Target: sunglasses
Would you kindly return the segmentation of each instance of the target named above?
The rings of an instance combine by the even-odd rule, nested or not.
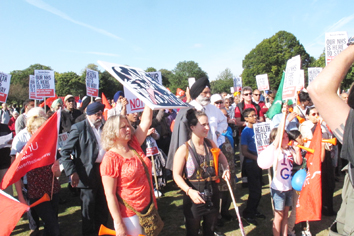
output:
[[[242,95],[247,96],[249,96],[253,94],[251,93],[245,93]]]
[[[319,116],[319,115],[318,111],[317,113],[313,113],[309,115],[313,116]]]
[[[215,104],[222,104],[224,102],[222,101],[216,101]]]

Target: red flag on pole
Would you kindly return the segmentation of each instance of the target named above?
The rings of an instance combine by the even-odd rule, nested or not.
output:
[[[112,108],[106,97],[102,91],[102,102],[105,106],[104,110],[103,115],[105,119],[106,121],[108,117],[108,110],[110,110]]]
[[[37,168],[52,164],[56,158],[59,129],[61,109],[59,109],[56,113],[47,120],[30,139],[22,150],[20,154],[12,164],[6,173],[0,185],[0,189],[5,189],[10,185],[16,182],[29,171]]]
[[[307,152],[306,156],[308,169],[307,175],[298,199],[296,207],[296,224],[300,222],[309,221],[314,221],[321,220],[322,197],[321,172],[321,162],[322,140],[322,135],[321,126],[319,122],[318,122],[309,148],[314,149],[314,153]]]
[[[17,223],[25,211],[26,212],[29,208],[29,206],[18,201],[6,193],[0,190],[0,200],[1,204],[0,211],[0,220],[2,227],[1,226],[0,236],[9,236],[15,227]]]

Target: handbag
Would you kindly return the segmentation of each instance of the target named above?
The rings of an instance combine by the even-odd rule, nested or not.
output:
[[[139,223],[144,230],[145,234],[148,236],[157,236],[161,231],[164,225],[164,224],[161,218],[158,213],[157,209],[155,206],[153,199],[153,193],[151,181],[150,181],[148,169],[145,163],[139,154],[134,150],[133,150],[137,156],[138,156],[142,163],[144,167],[145,173],[149,183],[151,196],[151,200],[149,204],[142,212],[138,212],[123,199],[117,194],[118,200],[123,203],[126,207],[133,211],[138,217],[139,219]]]

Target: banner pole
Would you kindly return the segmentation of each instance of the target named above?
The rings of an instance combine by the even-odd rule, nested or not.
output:
[[[155,185],[157,191],[159,190],[157,178],[156,171],[155,163],[153,154],[152,156],[151,154],[151,160],[153,168],[154,175]],[[158,198],[160,197],[158,193],[157,195],[158,195],[157,199]]]

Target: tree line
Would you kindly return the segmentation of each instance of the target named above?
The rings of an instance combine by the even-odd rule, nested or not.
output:
[[[324,52],[316,59],[308,54],[304,47],[294,35],[285,31],[279,31],[273,36],[262,41],[246,55],[242,63],[243,71],[241,75],[244,86],[251,86],[254,90],[257,86],[255,76],[261,74],[268,74],[270,89],[277,89],[280,83],[282,73],[285,69],[287,60],[294,56],[299,55],[301,56],[302,67],[305,71],[305,84],[307,87],[307,71],[308,67],[325,67],[325,56]],[[208,75],[195,61],[183,61],[178,63],[173,70],[163,69],[156,70],[154,67],[148,67],[145,71],[150,72],[160,71],[162,76],[162,82],[164,86],[169,88],[173,94],[178,88],[185,89],[188,85],[188,78],[193,77],[197,79]],[[8,97],[9,103],[16,103],[20,105],[24,100],[28,99],[29,75],[34,75],[34,70],[53,70],[50,66],[35,64],[23,70],[15,70],[9,73],[12,75],[10,89]],[[83,69],[81,76],[74,72],[55,73],[55,78],[56,94],[61,97],[70,94],[82,97],[86,95],[86,86],[85,82],[86,74],[86,69]],[[99,71],[100,82],[99,87],[99,92],[105,94],[108,98],[112,98],[116,91],[124,89],[122,85],[106,71],[100,72],[96,64],[89,64],[86,68]],[[215,80],[211,81],[211,93],[229,92],[233,84],[233,75],[230,69],[227,68],[219,74]],[[352,66],[342,84],[341,89],[348,89],[354,80],[354,67]]]

